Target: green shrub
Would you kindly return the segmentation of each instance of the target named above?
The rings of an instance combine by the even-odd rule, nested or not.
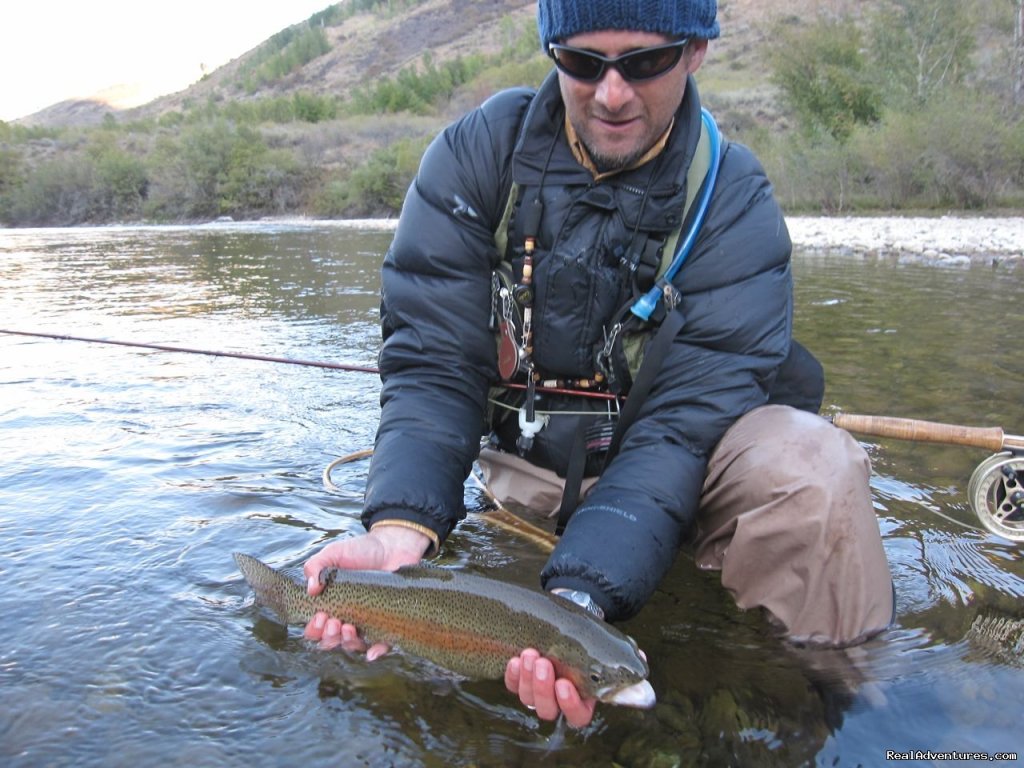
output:
[[[0,222],[12,224],[10,210],[12,203],[12,195],[19,186],[24,183],[25,173],[24,161],[21,152],[13,148],[4,147],[0,149]]]
[[[1008,117],[1006,109],[997,99],[983,94],[950,93],[946,98],[934,98],[921,107],[906,112],[888,111],[876,125],[858,127],[844,144],[824,135],[793,134],[784,140],[766,142],[759,152],[785,206],[792,209],[820,208],[830,212],[861,209],[978,209],[1020,199],[1024,162],[1024,126],[1019,118]]]
[[[112,220],[121,221],[137,219],[140,215],[148,192],[149,179],[143,160],[111,146],[102,150],[94,157],[94,190],[93,215],[102,221]]]
[[[978,93],[967,94],[950,92],[942,98],[932,100],[921,112],[921,130],[928,143],[929,153],[926,163],[933,173],[935,203],[965,209],[977,209],[992,205],[1015,184],[1015,170],[1020,168],[1021,156],[1014,153],[1018,145],[1014,136],[1014,127],[1019,131],[1020,124],[1009,123],[995,100]]]
[[[223,103],[208,101],[200,118],[207,120],[226,119],[236,123],[256,126],[262,123],[288,123],[293,122],[316,123],[334,119],[339,115],[339,100],[333,96],[323,96],[306,91],[297,91],[289,95],[275,96],[242,101],[227,101]]]
[[[163,219],[211,218],[223,215],[250,217],[283,213],[294,209],[304,201],[306,171],[291,153],[285,150],[271,150],[257,130],[250,127],[235,125],[223,119],[186,127],[179,136],[165,137],[159,144],[154,157],[151,188],[146,209],[150,216]]]
[[[263,85],[277,81],[331,50],[331,45],[322,26],[293,25],[271,37],[239,71],[241,86],[248,92],[253,92]]]
[[[820,19],[806,26],[776,24],[774,40],[769,56],[772,67],[772,77],[806,131],[824,130],[839,141],[845,141],[857,125],[869,124],[879,120],[882,101],[881,94],[868,80],[861,33],[852,19],[845,18],[837,20]]]
[[[343,6],[349,10],[347,15],[354,15],[358,13],[374,13],[380,16],[388,17],[412,7],[421,4],[426,0],[351,0]]]
[[[71,226],[93,222],[94,196],[94,166],[86,157],[59,157],[41,164],[19,185],[10,192],[7,207],[7,215],[14,226]]]
[[[439,105],[448,101],[457,88],[468,82],[486,67],[486,59],[481,56],[458,57],[439,66],[434,65],[432,56],[425,54],[420,68],[407,67],[400,71],[395,79],[385,78],[366,88],[357,89],[351,103],[351,111],[355,114],[372,114],[384,112],[408,112],[421,115],[436,112]]]
[[[790,210],[812,210],[827,213],[837,213],[850,210],[856,180],[863,171],[858,166],[856,157],[845,144],[827,132],[809,133],[793,132],[778,142],[773,142],[761,157],[781,205]]]
[[[429,139],[403,139],[385,148],[376,151],[361,165],[348,174],[328,180],[314,202],[314,208],[317,215],[329,218],[375,216],[394,216],[400,212],[405,195],[415,175]]]
[[[927,135],[921,129],[921,114],[889,111],[879,124],[858,131],[850,142],[851,148],[865,169],[861,184],[866,197],[874,200],[879,207],[898,209],[905,206],[918,204],[927,193],[932,182],[931,171],[927,166],[930,154]]]

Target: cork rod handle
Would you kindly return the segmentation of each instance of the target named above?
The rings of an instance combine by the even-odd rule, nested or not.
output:
[[[1000,427],[983,428],[954,425],[913,419],[849,414],[834,414],[830,420],[837,426],[852,432],[904,440],[971,446],[997,451],[1009,448],[1024,448],[1024,438],[1005,434]]]

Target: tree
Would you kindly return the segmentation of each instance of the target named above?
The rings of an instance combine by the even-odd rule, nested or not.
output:
[[[889,0],[871,19],[871,50],[877,79],[883,85],[891,103],[910,102],[922,104],[944,88],[962,84],[971,67],[970,59],[976,48],[975,22],[968,5],[958,0]]]
[[[1024,106],[1024,0],[1015,0],[1016,10],[1014,32],[1014,56],[1015,64],[1014,97],[1016,105]]]
[[[9,210],[11,203],[10,195],[23,181],[23,159],[21,153],[13,149],[0,146],[0,222],[5,222],[9,220]]]

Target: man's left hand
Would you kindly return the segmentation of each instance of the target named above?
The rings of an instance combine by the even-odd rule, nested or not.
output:
[[[570,680],[556,677],[553,664],[534,649],[525,649],[521,654],[508,662],[504,678],[507,689],[518,695],[523,704],[536,711],[537,716],[544,720],[554,720],[563,713],[569,726],[582,729],[591,722],[598,701],[592,698],[584,699]]]

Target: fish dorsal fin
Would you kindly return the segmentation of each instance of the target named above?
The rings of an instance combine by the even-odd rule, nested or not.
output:
[[[449,581],[454,578],[452,570],[436,566],[420,564],[402,566],[395,571],[396,575],[409,579],[426,578],[434,580],[442,580]]]

